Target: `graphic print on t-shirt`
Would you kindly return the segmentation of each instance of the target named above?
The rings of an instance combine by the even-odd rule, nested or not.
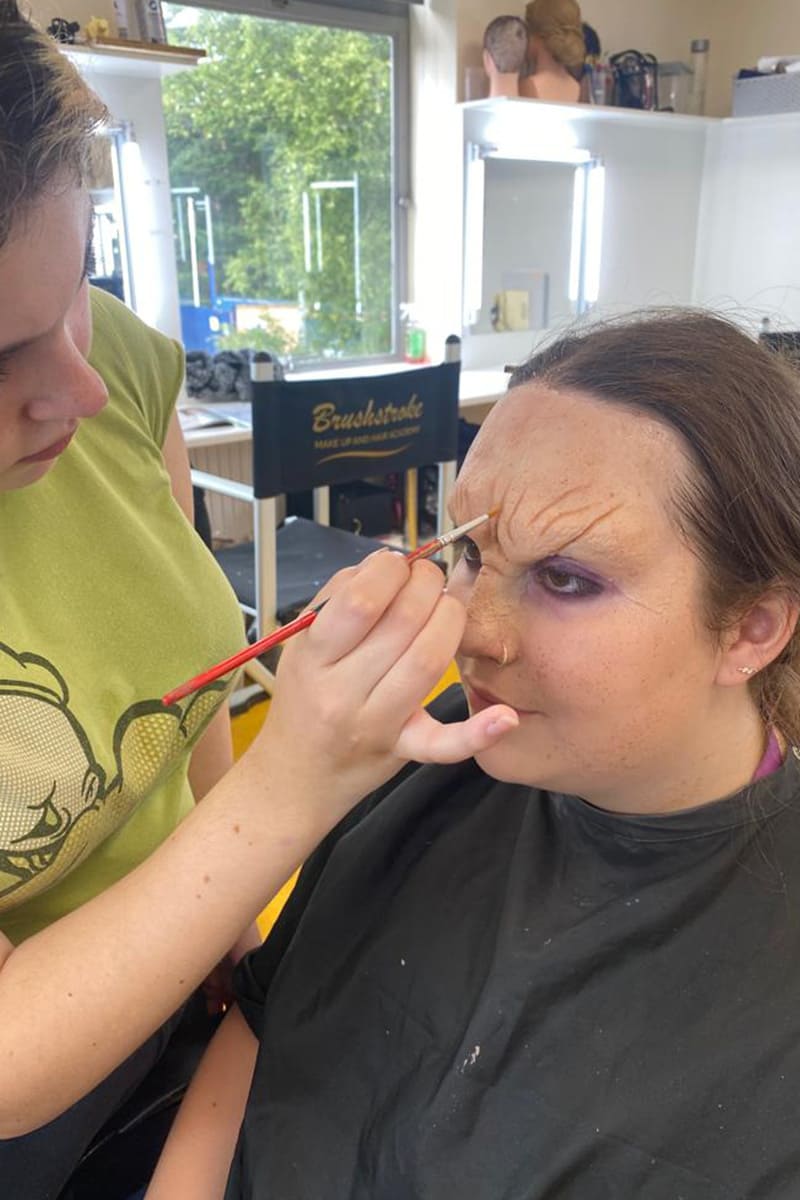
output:
[[[100,762],[88,736],[71,707],[68,685],[53,663],[34,653],[17,653],[0,642],[0,911],[6,910],[54,885],[126,821],[133,811],[174,768],[217,709],[224,689],[217,685],[197,693],[186,705],[164,707],[159,699],[145,699],[125,708],[114,722],[111,761]]]

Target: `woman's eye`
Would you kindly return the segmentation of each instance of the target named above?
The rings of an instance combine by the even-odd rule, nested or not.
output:
[[[597,595],[603,590],[602,585],[595,580],[586,577],[567,568],[554,565],[543,565],[536,569],[536,580],[550,593],[559,596],[573,598]]]
[[[463,561],[467,566],[474,570],[480,569],[481,563],[481,557],[479,548],[473,540],[467,537],[462,539],[460,546],[460,550],[459,561]]]

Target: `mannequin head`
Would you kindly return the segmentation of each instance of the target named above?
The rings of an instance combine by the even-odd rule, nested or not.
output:
[[[492,20],[485,30],[483,45],[483,55],[484,69],[490,81],[490,96],[507,95],[518,95],[520,75],[525,65],[528,47],[528,32],[524,21],[515,16],[503,15]]]
[[[529,58],[536,70],[540,60],[544,57],[563,67],[577,78],[582,70],[586,52],[579,4],[574,0],[532,0],[526,6],[525,17],[529,38]]]

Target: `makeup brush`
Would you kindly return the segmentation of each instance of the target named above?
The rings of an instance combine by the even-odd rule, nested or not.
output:
[[[303,613],[296,618],[237,653],[175,688],[162,697],[162,703],[167,706],[226,674],[251,659],[269,650],[310,626],[328,601],[324,600],[317,605]],[[493,509],[433,539],[409,554],[406,559],[409,563],[431,557],[442,549],[457,542],[498,513],[499,507]]]

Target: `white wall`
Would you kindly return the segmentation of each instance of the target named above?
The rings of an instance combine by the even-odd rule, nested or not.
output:
[[[710,82],[708,112],[713,115],[727,115],[730,110],[731,85],[733,77],[741,67],[752,67],[762,55],[800,54],[800,5],[794,0],[758,0],[755,4],[743,0],[703,0],[710,17],[709,35],[711,39]]]
[[[694,299],[698,302],[728,312],[755,329],[763,316],[768,315],[776,328],[800,329],[800,224],[797,219],[797,197],[800,192],[800,115],[722,121],[710,130],[699,229]]]

